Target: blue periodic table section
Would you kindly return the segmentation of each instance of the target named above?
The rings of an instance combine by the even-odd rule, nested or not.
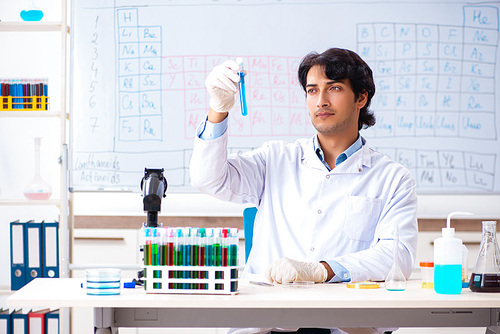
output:
[[[416,138],[423,137],[468,139],[481,140],[484,146],[498,138],[495,104],[495,77],[499,35],[499,8],[487,6],[463,6],[463,26],[433,24],[371,22],[357,24],[357,50],[373,70],[377,90],[372,107],[376,111],[377,123],[369,132],[369,138]],[[380,150],[409,168],[415,176],[420,190],[463,187],[493,191],[497,154],[481,154],[469,151],[434,150],[381,147]]]
[[[117,9],[117,29],[118,41],[117,45],[118,79],[118,141],[122,142],[133,141],[162,141],[162,135],[163,123],[161,78],[162,74],[162,35],[161,26],[143,26],[139,24],[137,8]]]
[[[378,119],[372,137],[430,136],[439,137],[453,137],[483,139],[497,139],[495,107],[495,73],[499,31],[498,9],[494,7],[480,6],[464,6],[464,26],[456,26],[403,23],[361,23],[357,25],[358,31],[357,47],[360,54],[374,71],[377,90],[373,107],[377,111]]]

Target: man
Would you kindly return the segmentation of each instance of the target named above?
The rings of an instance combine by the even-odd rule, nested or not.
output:
[[[251,274],[263,274],[271,281],[278,283],[293,281],[338,282],[372,280],[384,280],[391,267],[395,224],[399,229],[399,263],[405,276],[409,277],[414,263],[417,240],[415,181],[406,168],[369,148],[359,131],[375,124],[375,118],[368,108],[375,91],[371,69],[357,54],[348,50],[333,48],[321,54],[311,53],[302,60],[298,72],[299,80],[305,92],[312,123],[318,133],[313,138],[299,139],[293,143],[270,141],[255,150],[238,155],[227,156],[227,115],[233,106],[239,78],[235,72],[239,68],[235,62],[228,61],[214,68],[205,81],[211,98],[207,121],[200,125],[195,142],[191,165],[191,181],[193,186],[220,199],[238,203],[251,203],[258,207],[254,230],[253,246],[247,262],[247,271]]]

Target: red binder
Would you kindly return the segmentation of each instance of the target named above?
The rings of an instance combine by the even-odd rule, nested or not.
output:
[[[32,311],[28,314],[29,332],[31,334],[45,334],[45,314],[49,312],[51,310],[47,309],[36,311]]]

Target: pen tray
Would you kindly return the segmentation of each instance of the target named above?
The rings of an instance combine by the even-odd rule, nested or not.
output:
[[[147,293],[164,293],[187,294],[238,294],[238,266],[165,266],[161,266],[144,266],[144,286]]]

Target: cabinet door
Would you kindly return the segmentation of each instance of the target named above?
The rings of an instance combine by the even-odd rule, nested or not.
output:
[[[118,267],[121,265],[136,265],[138,269],[142,258],[142,254],[139,250],[139,230],[131,229],[74,229],[73,265],[108,265],[111,267]],[[122,279],[136,277],[138,270],[131,269],[129,270],[122,270]],[[85,269],[73,271],[73,277],[85,277]]]

